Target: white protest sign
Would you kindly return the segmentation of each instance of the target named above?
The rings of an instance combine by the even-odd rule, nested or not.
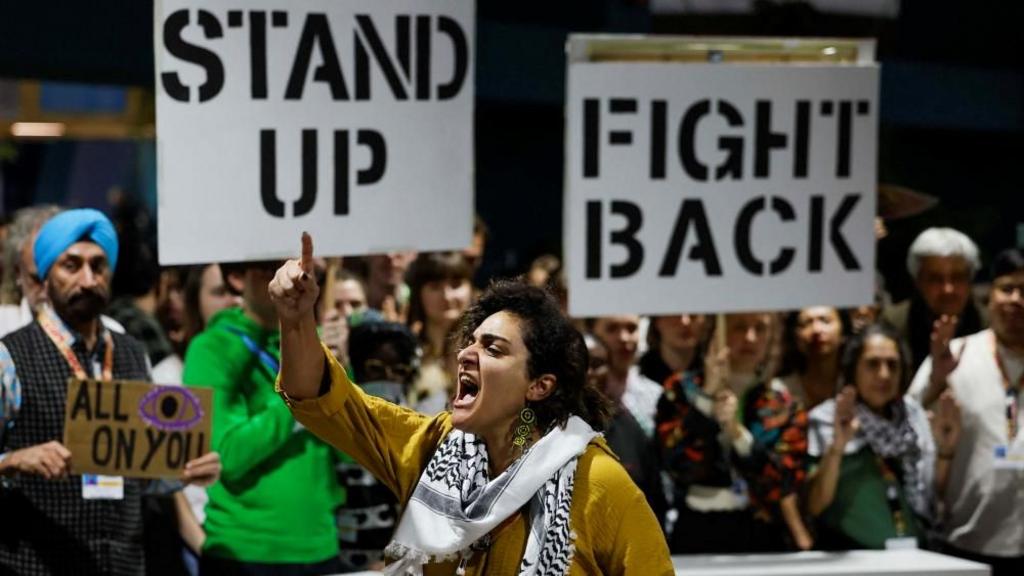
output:
[[[473,87],[475,2],[465,0],[157,0],[155,10],[159,254],[163,264],[275,259],[295,256],[303,229],[314,235],[319,255],[362,254],[402,249],[439,250],[464,248],[470,244],[473,213]]]
[[[874,65],[813,65],[569,62],[568,70],[565,229],[570,313],[576,317],[628,313],[659,314],[791,309],[814,304],[849,306],[871,303],[874,289],[878,67]]]

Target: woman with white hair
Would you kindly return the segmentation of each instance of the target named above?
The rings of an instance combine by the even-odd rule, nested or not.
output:
[[[895,331],[910,346],[912,366],[915,370],[929,354],[932,333],[938,324],[956,323],[955,335],[959,337],[974,333],[986,327],[977,305],[971,300],[971,286],[975,274],[980,267],[979,249],[967,235],[951,228],[929,228],[922,232],[910,246],[907,259],[908,272],[914,280],[915,292],[911,298],[889,308],[883,313],[882,322]]]

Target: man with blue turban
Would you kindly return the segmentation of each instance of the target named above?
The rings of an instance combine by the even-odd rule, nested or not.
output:
[[[0,523],[0,573],[53,574],[63,573],[133,575],[143,573],[141,480],[118,478],[104,479],[122,487],[121,491],[98,493],[91,488],[96,478],[72,474],[69,468],[71,453],[62,444],[67,378],[115,380],[149,380],[149,368],[143,347],[132,338],[106,329],[99,318],[110,297],[110,283],[118,255],[117,234],[109,219],[96,209],[77,209],[60,213],[42,225],[33,247],[38,276],[43,282],[49,303],[43,306],[31,324],[0,339],[0,502],[5,520]],[[217,453],[210,453],[191,462],[183,480],[210,484],[219,476],[220,462]]]

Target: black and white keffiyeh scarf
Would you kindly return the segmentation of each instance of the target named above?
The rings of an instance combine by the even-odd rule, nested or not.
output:
[[[473,551],[485,545],[488,534],[529,502],[530,529],[525,552],[518,571],[519,576],[562,576],[568,572],[574,550],[574,534],[570,526],[570,513],[577,460],[589,443],[598,433],[579,417],[572,416],[564,428],[555,427],[531,447],[507,469],[493,480],[488,478],[488,457],[483,441],[470,434],[453,429],[435,452],[423,473],[408,503],[385,555],[395,560],[386,569],[385,574],[422,575],[424,563],[469,556]]]
[[[856,414],[860,424],[860,433],[876,455],[884,459],[895,459],[901,463],[902,483],[907,501],[915,512],[926,518],[930,518],[928,496],[928,490],[924,483],[925,476],[918,469],[922,461],[922,454],[918,440],[918,436],[910,421],[907,405],[901,398],[891,403],[891,413],[889,419],[879,416],[862,403],[856,405]]]

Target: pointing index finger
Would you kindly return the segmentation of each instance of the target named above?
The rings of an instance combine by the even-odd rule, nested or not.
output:
[[[301,241],[302,245],[300,265],[304,272],[308,274],[312,273],[314,268],[313,261],[313,243],[312,238],[308,232],[303,232]]]

